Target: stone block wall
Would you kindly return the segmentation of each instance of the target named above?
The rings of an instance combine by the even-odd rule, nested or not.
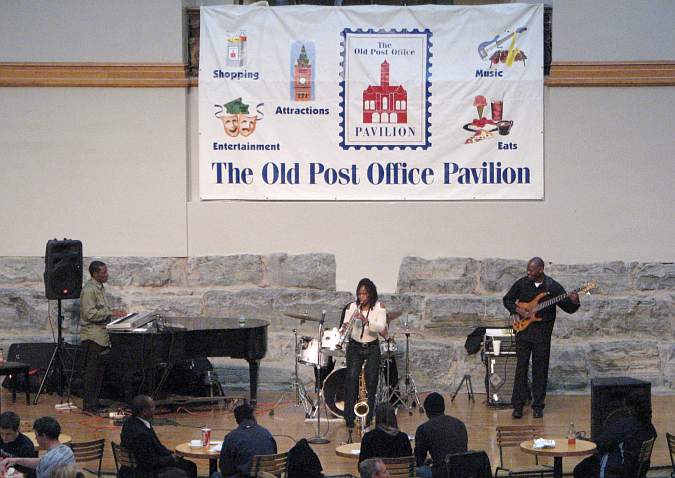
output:
[[[182,258],[119,257],[97,258],[109,264],[110,280],[107,288],[112,305],[138,312],[157,310],[167,316],[246,317],[261,318],[270,321],[268,353],[261,366],[260,389],[265,390],[288,390],[294,362],[293,329],[301,336],[316,336],[316,323],[302,323],[283,314],[307,312],[317,317],[326,309],[328,327],[336,326],[342,306],[353,299],[353,292],[335,291],[335,257],[330,254],[279,254],[253,254]],[[616,262],[574,265],[547,264],[546,271],[569,289],[593,279],[599,283],[592,296],[582,296],[582,308],[573,316],[560,311],[554,332],[549,389],[565,393],[587,391],[591,376],[627,375],[652,381],[655,392],[675,393],[675,332],[674,315],[675,268],[673,264]],[[453,391],[465,373],[471,373],[475,390],[483,391],[484,368],[479,355],[467,355],[463,347],[466,336],[476,327],[488,325],[508,325],[509,319],[500,298],[525,269],[525,261],[498,259],[445,258],[427,259],[406,256],[401,263],[396,293],[380,295],[387,308],[404,314],[391,324],[401,352],[405,341],[400,328],[405,317],[411,326],[411,372],[420,389]],[[50,341],[56,326],[56,301],[46,301],[42,276],[45,261],[38,257],[0,257],[0,345],[7,350],[12,342]],[[248,372],[244,360],[213,359],[221,381],[234,390],[248,388]],[[63,301],[65,337],[69,341],[77,341],[79,300],[67,300]],[[309,382],[313,369],[301,364],[301,376]],[[398,369],[403,373],[402,359]]]
[[[574,314],[568,314],[559,309],[554,331],[548,387],[551,391],[569,392],[588,391],[591,377],[626,375],[651,381],[655,392],[675,393],[675,313],[674,296],[675,265],[671,263],[615,262],[567,265],[547,263],[545,271],[569,290],[593,280],[599,285],[592,293],[581,297],[582,307]],[[418,308],[409,311],[423,318],[416,327],[424,338],[415,352],[414,365],[430,367],[427,373],[440,378],[439,387],[450,389],[456,385],[464,373],[472,373],[474,387],[483,389],[484,372],[478,355],[469,357],[463,349],[464,338],[476,327],[508,325],[508,314],[502,304],[502,298],[514,281],[525,274],[526,261],[500,259],[440,258],[430,260],[417,257],[405,257],[400,267],[397,294],[414,297]],[[439,354],[438,348],[453,349]],[[436,353],[440,360],[432,360]],[[449,356],[453,363],[445,362]]]

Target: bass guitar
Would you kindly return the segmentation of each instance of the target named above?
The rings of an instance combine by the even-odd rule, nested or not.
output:
[[[549,294],[549,292],[543,292],[539,294],[532,300],[528,302],[519,301],[515,302],[518,307],[525,310],[526,314],[522,316],[518,314],[512,314],[512,328],[516,334],[526,329],[531,323],[543,320],[537,313],[546,307],[553,306],[562,301],[568,298],[570,293],[574,292],[579,293],[585,293],[597,287],[597,283],[594,281],[585,284],[581,287],[555,297],[544,300]]]

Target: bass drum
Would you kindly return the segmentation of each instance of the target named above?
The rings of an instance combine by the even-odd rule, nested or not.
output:
[[[344,415],[345,388],[346,378],[346,368],[333,370],[325,379],[322,390],[323,395],[327,408],[337,417],[343,417]]]

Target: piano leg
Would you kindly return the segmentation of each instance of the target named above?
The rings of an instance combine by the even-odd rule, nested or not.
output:
[[[251,405],[255,408],[257,404],[258,378],[259,366],[260,360],[247,360],[249,364],[250,388],[250,401]]]

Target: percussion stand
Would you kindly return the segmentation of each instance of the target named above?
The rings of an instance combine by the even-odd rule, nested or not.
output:
[[[299,346],[297,329],[293,329],[295,343],[294,366],[294,372],[291,387],[296,396],[296,407],[302,405],[305,412],[305,418],[311,418],[315,412],[316,409],[313,401],[307,392],[304,385],[299,378],[299,371],[298,362]],[[287,392],[284,392],[279,399],[269,411],[269,416],[273,416],[275,407],[282,402]]]
[[[320,386],[321,382],[320,377],[323,329],[325,320],[326,312],[327,311],[323,310],[319,324],[318,348],[317,355],[317,360],[315,366],[316,375],[317,379],[315,381],[315,391],[317,399],[316,405],[317,425],[317,434],[306,441],[311,444],[327,444],[331,441],[321,436],[320,426],[321,418],[321,393]]]
[[[405,400],[402,400],[409,412],[409,416],[413,414],[412,410],[415,406],[419,406],[419,412],[424,414],[424,412],[414,380],[410,372],[410,362],[409,358],[410,354],[410,331],[408,325],[407,318],[404,324],[404,334],[406,338],[405,370]]]
[[[396,398],[395,404],[400,403],[407,409],[411,408],[405,402],[402,397],[400,392],[396,388],[399,383],[395,383],[392,388],[390,381],[390,365],[392,360],[395,360],[395,355],[392,351],[391,343],[393,339],[391,337],[386,340],[387,344],[387,350],[388,358],[386,362],[386,376],[385,380],[386,386],[385,403],[391,403],[392,399]]]

